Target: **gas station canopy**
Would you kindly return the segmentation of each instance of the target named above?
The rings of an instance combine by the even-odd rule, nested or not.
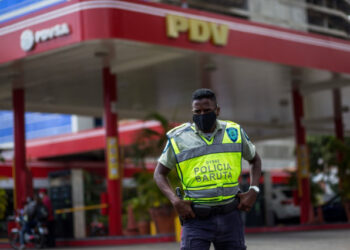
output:
[[[14,109],[15,125],[15,147],[17,203],[21,205],[30,187],[26,165],[25,150],[24,107],[28,111],[76,114],[100,117],[105,114],[105,134],[106,170],[110,235],[121,235],[121,171],[118,162],[117,119],[130,118],[144,118],[147,114],[157,112],[174,122],[188,121],[191,117],[191,94],[194,89],[204,87],[213,89],[216,93],[221,110],[220,118],[233,120],[241,124],[255,141],[271,138],[287,137],[295,134],[297,147],[299,178],[303,192],[301,196],[301,223],[307,223],[310,210],[310,201],[305,127],[309,132],[336,133],[338,138],[343,138],[343,122],[346,129],[350,124],[349,116],[341,114],[350,104],[350,45],[348,41],[281,28],[206,12],[135,0],[130,1],[58,0],[56,5],[22,15],[15,19],[4,21],[0,18],[0,109]]]
[[[25,88],[26,110],[31,111],[79,114],[99,117],[103,114],[102,68],[109,67],[117,76],[117,102],[113,105],[120,118],[143,118],[151,112],[159,112],[172,121],[180,122],[190,120],[190,95],[193,90],[200,87],[209,87],[217,92],[222,119],[232,119],[242,124],[257,139],[293,135],[293,122],[291,100],[291,83],[294,71],[298,69],[302,84],[300,89],[306,96],[306,125],[312,131],[332,131],[332,103],[329,90],[341,86],[343,97],[350,95],[349,80],[350,43],[342,40],[283,29],[204,12],[138,1],[74,1],[66,2],[0,25],[1,46],[0,65],[0,109],[12,109],[12,88]],[[221,45],[216,42],[224,33],[227,27],[227,41]],[[343,105],[350,106],[350,98],[343,98]],[[345,124],[349,124],[350,120],[344,117]]]

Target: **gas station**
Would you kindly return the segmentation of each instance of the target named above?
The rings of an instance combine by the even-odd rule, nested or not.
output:
[[[350,43],[344,40],[271,26],[208,12],[143,1],[95,1],[71,0],[58,3],[0,24],[0,109],[14,111],[14,159],[15,207],[20,208],[26,197],[32,193],[32,177],[27,168],[28,156],[69,154],[80,148],[86,151],[94,148],[96,144],[104,146],[106,156],[104,168],[107,184],[107,198],[110,235],[122,235],[121,216],[121,187],[123,167],[120,163],[119,146],[123,132],[118,127],[118,119],[142,119],[151,112],[157,112],[173,122],[179,123],[191,120],[190,99],[192,91],[201,87],[214,89],[221,109],[220,119],[233,120],[242,125],[253,142],[279,138],[295,137],[301,215],[300,224],[308,223],[311,209],[308,161],[308,150],[306,146],[306,134],[333,134],[342,141],[349,132],[350,119],[343,107],[350,107]],[[49,142],[35,151],[41,143],[25,143],[24,111],[85,115],[104,118],[104,128],[88,132],[99,136],[94,142],[93,135],[78,139],[78,147],[69,136],[56,138],[58,144],[63,140],[73,143],[69,148],[64,144],[52,148],[46,147],[57,142]]]

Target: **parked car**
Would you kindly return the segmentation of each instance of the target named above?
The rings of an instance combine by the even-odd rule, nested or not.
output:
[[[275,219],[280,220],[294,219],[300,216],[300,207],[295,205],[294,203],[293,196],[293,191],[290,187],[286,186],[277,186],[272,189],[272,209]]]

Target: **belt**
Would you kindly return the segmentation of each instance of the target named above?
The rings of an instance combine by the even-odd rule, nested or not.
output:
[[[226,214],[236,209],[239,203],[239,198],[235,198],[232,202],[228,203],[229,204],[215,206],[211,206],[200,204],[192,204],[192,208],[196,216],[197,217],[201,218],[205,218],[213,215],[222,214]]]

